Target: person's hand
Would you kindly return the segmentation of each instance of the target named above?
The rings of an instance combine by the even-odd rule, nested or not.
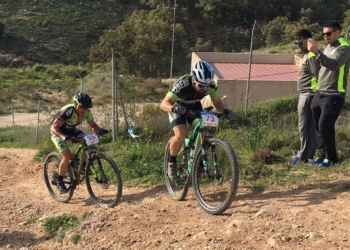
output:
[[[62,139],[63,140],[67,142],[68,141],[73,142],[71,143],[76,143],[80,141],[76,138],[69,135],[64,135]]]
[[[64,141],[70,141],[72,137],[68,135],[64,135],[61,139]]]
[[[313,40],[309,40],[311,41],[307,41],[307,46],[308,50],[314,53],[316,53],[316,52],[318,49],[317,43]]]
[[[183,106],[173,106],[171,110],[173,112],[177,114],[182,115],[187,113],[187,108]]]
[[[72,143],[76,143],[80,142],[77,138],[73,137],[70,138],[72,139],[70,139]]]
[[[101,128],[99,132],[97,133],[100,135],[104,135],[109,133],[110,132],[106,129]]]
[[[235,116],[234,112],[228,109],[224,109],[223,113],[225,114],[227,119],[232,120]]]

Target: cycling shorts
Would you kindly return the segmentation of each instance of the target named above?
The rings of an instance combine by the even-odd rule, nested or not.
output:
[[[66,141],[63,140],[58,136],[52,133],[51,134],[51,139],[57,149],[60,153],[65,150],[69,148],[66,142]],[[73,137],[77,137],[83,135],[84,133],[80,130],[76,128],[71,132],[64,135],[67,135]]]

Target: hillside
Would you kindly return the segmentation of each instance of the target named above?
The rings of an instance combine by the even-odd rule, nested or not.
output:
[[[97,42],[99,37],[103,34],[103,30],[115,28],[118,25],[136,8],[135,1],[107,0],[102,1],[86,0],[77,1],[57,0],[43,0],[37,1],[23,0],[19,1],[7,0],[2,0],[0,4],[0,20],[5,26],[5,32],[4,36],[0,41],[0,66],[7,66],[11,64],[15,66],[36,62],[52,64],[53,63],[70,63],[75,64],[86,59],[91,45]]]

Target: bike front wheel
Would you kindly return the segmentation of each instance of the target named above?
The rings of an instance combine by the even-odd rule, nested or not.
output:
[[[61,163],[62,158],[60,154],[56,152],[50,152],[52,153],[48,154],[45,160],[44,165],[44,178],[46,186],[51,196],[57,201],[66,203],[67,202],[72,198],[74,191],[74,189],[72,183],[74,181],[73,174],[70,168],[71,167],[68,167],[63,177],[63,181],[67,188],[68,188],[69,192],[65,193],[62,193],[58,190],[57,185],[59,169],[60,161]]]
[[[113,160],[107,155],[103,153],[97,153],[92,155],[87,164],[85,174],[85,180],[88,192],[91,198],[94,202],[100,206],[112,208],[120,201],[122,194],[122,180],[120,172],[117,166]]]
[[[238,189],[239,173],[239,168],[236,156],[231,146],[225,141],[219,138],[208,138],[205,143],[204,147],[207,157],[207,167],[204,167],[201,151],[198,152],[195,158],[194,168],[192,172],[194,194],[201,207],[209,214],[222,214],[232,203]]]
[[[188,192],[189,187],[188,168],[187,170],[188,163],[187,165],[188,159],[187,152],[184,152],[185,145],[183,143],[183,145],[177,157],[177,177],[178,178],[174,179],[169,178],[168,173],[168,164],[170,157],[170,143],[173,138],[174,137],[171,137],[166,145],[164,161],[164,174],[166,186],[169,193],[171,197],[175,200],[180,201],[184,200]]]

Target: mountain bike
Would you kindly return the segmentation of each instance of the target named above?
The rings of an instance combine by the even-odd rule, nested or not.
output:
[[[212,107],[202,111],[188,110],[185,116],[192,116],[200,119],[192,132],[185,140],[180,151],[177,155],[177,178],[171,179],[168,176],[168,163],[170,156],[170,143],[173,137],[168,142],[165,149],[164,166],[164,170],[166,186],[169,193],[174,200],[180,201],[184,200],[188,192],[191,178],[195,197],[201,207],[209,214],[222,214],[232,203],[238,189],[239,173],[239,167],[235,153],[231,146],[223,139],[214,137],[215,129],[218,126],[219,118],[227,117],[224,114],[211,112]]]
[[[60,202],[66,203],[72,198],[74,191],[78,185],[82,184],[84,180],[89,194],[93,201],[100,206],[105,207],[113,207],[120,201],[122,193],[122,181],[120,171],[113,159],[104,153],[98,151],[97,145],[101,134],[97,133],[86,134],[82,137],[77,139],[79,144],[74,153],[67,169],[64,175],[63,181],[69,191],[66,193],[62,193],[58,190],[57,186],[59,165],[62,159],[61,155],[57,152],[52,152],[47,155],[44,164],[44,175],[45,183],[51,196],[56,200]],[[87,153],[88,159],[84,170],[83,165],[83,155]]]

